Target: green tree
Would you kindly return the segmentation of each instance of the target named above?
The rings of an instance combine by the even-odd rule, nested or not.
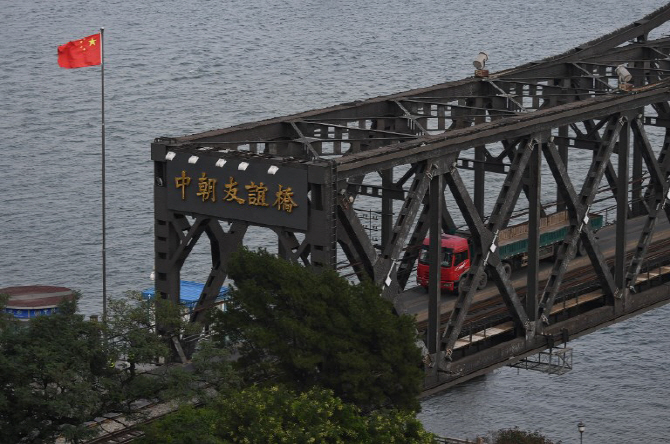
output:
[[[180,395],[184,398],[192,397],[199,385],[190,384],[194,375],[203,374],[203,371],[190,372],[169,370],[153,365],[160,357],[169,354],[169,346],[151,330],[153,316],[150,302],[131,297],[110,303],[109,318],[106,326],[101,323],[86,321],[82,315],[76,314],[77,300],[62,303],[57,314],[35,318],[27,323],[9,324],[0,330],[0,443],[24,442],[28,443],[51,442],[58,436],[63,436],[75,443],[94,432],[84,424],[98,416],[115,412],[127,415],[137,413],[137,400],[163,399]],[[225,370],[225,365],[219,361],[219,374]]]
[[[414,411],[420,407],[417,400],[424,374],[419,367],[420,353],[415,344],[416,337],[414,320],[409,316],[396,316],[390,303],[381,298],[379,289],[371,283],[352,284],[331,271],[315,273],[304,267],[279,259],[264,251],[256,253],[242,248],[230,261],[227,271],[236,284],[231,291],[227,311],[217,315],[213,326],[220,344],[237,346],[239,357],[235,364],[248,383],[267,381],[286,384],[301,392],[313,387],[321,387],[333,390],[336,396],[367,411],[385,407]]]
[[[201,408],[185,407],[148,427],[139,443],[194,444],[198,443],[213,444],[237,442],[256,443],[356,443],[385,444],[394,442],[403,443],[433,443],[433,435],[425,431],[413,414],[396,411],[380,411],[364,416],[356,406],[345,403],[333,395],[332,391],[315,388],[299,394],[282,386],[252,387],[220,397],[213,403]]]
[[[62,426],[67,425],[72,429],[90,419],[89,412],[96,412],[103,404],[98,392],[105,389],[99,386],[110,371],[105,359],[106,349],[101,337],[101,330],[98,324],[84,321],[82,316],[75,315],[76,302],[72,301],[61,304],[59,313],[51,316],[38,317],[21,326],[3,329],[0,334],[0,442],[44,442],[60,434]]]
[[[487,441],[496,444],[554,444],[554,442],[544,436],[538,431],[527,431],[521,430],[517,427],[510,429],[501,429],[491,433],[491,438]],[[562,444],[559,440],[556,444]]]
[[[5,312],[5,308],[9,299],[9,294],[0,294],[0,331],[18,322],[14,317],[14,316],[10,314]]]
[[[184,313],[184,307],[175,305],[169,301],[158,298],[146,299],[138,292],[127,292],[124,298],[110,301],[110,314],[107,324],[107,329],[110,340],[111,350],[114,354],[114,360],[126,363],[127,367],[125,374],[128,379],[133,379],[136,375],[138,366],[146,367],[146,363],[154,363],[160,358],[169,356],[172,352],[169,344],[172,335],[182,339],[187,338],[195,339],[202,331],[202,325],[190,323]],[[208,341],[202,341],[192,358],[188,367],[178,366],[164,367],[162,371],[152,370],[152,379],[158,398],[183,401],[197,398],[204,401],[218,392],[239,387],[240,379],[233,370],[230,361],[228,349],[215,347]],[[167,337],[161,336],[155,333],[155,322],[160,316]]]

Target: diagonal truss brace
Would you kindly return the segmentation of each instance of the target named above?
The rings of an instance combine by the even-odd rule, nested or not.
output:
[[[372,279],[374,276],[374,265],[378,258],[377,253],[366,231],[352,205],[344,197],[337,207],[338,213],[337,222],[338,240],[345,254],[361,280],[365,277]]]
[[[591,78],[596,82],[608,89],[610,90],[614,88],[606,82],[602,81],[599,76],[595,75],[584,68],[577,63],[575,62],[569,63],[580,71],[585,75],[585,77]]]
[[[445,357],[450,358],[455,344],[461,331],[467,312],[473,300],[476,289],[475,282],[479,282],[488,265],[501,295],[516,324],[528,330],[532,327],[522,304],[504,269],[496,248],[496,242],[499,231],[513,209],[519,194],[522,178],[531,154],[537,142],[531,138],[523,148],[517,150],[487,226],[485,227],[478,214],[457,169],[453,169],[446,175],[448,184],[466,220],[473,238],[474,254],[470,270],[459,291],[459,295],[443,333],[443,341],[445,345]]]
[[[320,159],[318,154],[312,145],[310,138],[306,137],[297,125],[295,121],[289,121],[291,127],[299,137],[298,141],[302,143],[305,148],[306,152],[310,155],[312,159]]]
[[[612,275],[598,246],[594,235],[588,224],[588,213],[598,187],[624,124],[624,117],[616,119],[612,118],[608,124],[610,131],[606,131],[610,139],[603,142],[595,155],[579,196],[575,192],[564,164],[555,145],[551,142],[544,145],[545,157],[564,199],[570,218],[571,224],[566,235],[556,254],[557,258],[545,287],[539,304],[540,316],[543,322],[548,323],[547,314],[550,312],[570,261],[575,255],[577,243],[580,236],[589,256],[603,288],[607,294],[618,297],[620,293],[616,288]]]
[[[436,174],[441,174],[445,164],[449,164],[455,162],[457,154],[453,154],[443,160],[435,162],[423,162],[417,166],[415,178],[408,192],[407,197],[399,213],[392,231],[391,238],[375,262],[374,267],[374,282],[382,286],[382,297],[393,302],[397,299],[399,285],[397,279],[397,266],[400,255],[404,247],[411,228],[426,194],[432,177]]]
[[[308,239],[304,239],[301,244],[295,233],[281,228],[272,229],[277,235],[280,247],[283,249],[283,253],[287,259],[297,263],[300,259],[306,267],[311,265],[309,258],[310,250],[310,243]]]
[[[204,227],[204,231],[208,235],[212,249],[212,269],[201,293],[198,301],[192,312],[190,322],[197,322],[203,319],[206,310],[213,305],[227,276],[227,263],[232,254],[242,246],[242,242],[248,228],[248,224],[243,222],[234,222],[231,226],[228,232],[224,232],[218,220],[214,219],[210,219]]]
[[[169,267],[181,267],[199,239],[210,221],[210,217],[198,216],[190,227],[188,221],[185,217],[180,217],[173,220],[172,223],[176,230],[175,230],[179,237],[179,245],[169,259]]]
[[[416,126],[419,131],[420,134],[428,134],[427,130],[425,129],[423,125],[421,125],[416,116],[415,116],[406,109],[400,102],[401,101],[394,100],[393,102],[403,111],[404,115],[405,118],[412,122]]]
[[[508,99],[516,105],[524,112],[528,112],[529,110],[523,106],[524,105],[515,99],[514,100],[514,95],[509,93],[498,86],[493,80],[487,79],[485,81],[497,90],[499,91],[501,96],[506,98]]]
[[[428,235],[429,225],[429,219],[431,207],[425,198],[423,209],[418,219],[413,232],[409,240],[404,254],[398,266],[397,277],[399,288],[403,289],[405,288],[416,261],[420,254],[423,241]],[[442,206],[441,225],[442,231],[447,233],[455,231],[455,225],[443,197]],[[441,193],[444,197],[444,187]],[[447,184],[443,182],[445,188]]]
[[[669,185],[666,180],[667,170],[667,165],[661,166],[655,156],[647,136],[640,118],[636,118],[631,121],[631,127],[636,136],[635,140],[642,157],[647,165],[650,176],[650,188],[651,194],[647,202],[648,214],[634,254],[625,277],[625,287],[631,290],[641,270],[642,263],[645,257],[649,246],[651,242],[659,211],[664,210],[670,221],[670,208],[666,203]]]

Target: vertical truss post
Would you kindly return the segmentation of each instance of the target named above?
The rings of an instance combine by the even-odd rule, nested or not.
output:
[[[389,190],[393,185],[393,169],[389,168],[380,172],[383,190],[382,189],[381,216],[381,245],[386,245],[390,238],[393,227],[393,201]]]
[[[529,211],[528,252],[527,281],[527,289],[525,301],[525,307],[526,313],[530,321],[534,322],[537,318],[538,302],[539,280],[539,249],[541,206],[541,160],[540,149],[533,150],[528,163],[529,191]]]
[[[486,146],[475,146],[474,178],[474,201],[475,207],[482,218],[484,217],[485,177]],[[475,104],[476,108],[482,111],[477,111],[477,113],[484,112],[484,102],[481,97],[476,99]],[[477,114],[474,120],[475,125],[480,124],[485,122],[485,116]]]
[[[155,269],[155,281],[156,295],[178,304],[180,299],[180,265],[173,259],[180,245],[180,234],[173,223],[174,216],[168,208],[167,193],[166,160],[167,145],[154,142],[151,146],[151,157],[154,162],[154,229]]]
[[[480,216],[484,218],[485,177],[485,170],[486,150],[485,146],[477,146],[475,149],[474,176],[474,200],[475,206]]]
[[[331,161],[315,161],[308,168],[308,180],[311,193],[310,219],[305,241],[310,243],[311,264],[315,269],[324,268],[334,269],[336,265],[337,233],[337,175],[336,164]]]
[[[563,162],[566,167],[568,166],[568,144],[569,128],[566,124],[566,126],[561,126],[558,131],[559,141],[557,145],[559,155]],[[556,192],[557,208],[558,212],[566,210],[566,205],[563,201],[563,198],[560,190],[557,188]]]
[[[182,242],[184,236],[183,229],[189,229],[190,225],[184,216],[173,214],[168,208],[166,162],[167,146],[159,143],[153,143],[151,147],[151,156],[154,163],[154,219],[155,277],[155,297],[165,299],[176,305],[180,303],[180,272],[182,261],[179,260],[180,248],[184,249]],[[186,362],[186,357],[177,336],[172,336],[170,344],[172,351],[172,359]],[[157,315],[156,324],[156,331],[168,339],[171,333],[168,326],[163,318]]]
[[[277,245],[278,243],[277,251],[278,257],[279,257],[285,260],[289,260],[290,258],[289,250],[287,249],[285,245],[282,241],[278,235]]]
[[[443,176],[437,173],[431,180],[429,190],[429,197],[430,211],[429,216],[430,224],[429,238],[430,236],[429,255],[430,268],[429,275],[428,337],[427,342],[429,353],[434,354],[438,352],[439,337],[440,309],[439,305],[441,293],[441,269],[442,257],[441,236],[442,232],[441,228],[443,191]]]
[[[633,154],[631,193],[631,200],[632,216],[638,216],[644,214],[645,208],[645,203],[642,198],[643,163],[643,161],[640,149],[636,148],[639,146],[637,139],[639,137],[635,134],[632,153]]]
[[[643,164],[642,154],[640,149],[635,148],[641,145],[638,142],[637,132],[633,144],[633,157],[632,174],[631,197],[632,216],[638,216],[644,214],[645,208],[645,203],[642,198],[642,186]],[[635,76],[633,80],[636,87],[643,86],[645,82],[649,80],[648,76],[650,64],[651,52],[650,48],[643,48],[643,60],[638,60],[634,62],[633,66],[640,70],[641,75]],[[644,107],[637,109],[637,117],[643,120],[644,112]],[[644,36],[640,36],[645,39]]]
[[[630,126],[629,121],[626,119],[619,134],[618,149],[618,180],[617,193],[618,193],[617,204],[616,237],[615,248],[615,281],[616,287],[621,289],[624,305],[628,290],[625,286],[626,264],[626,250],[628,236],[627,233],[628,205],[628,194],[629,190],[628,185],[629,180]],[[623,305],[615,300],[615,311],[623,310]]]

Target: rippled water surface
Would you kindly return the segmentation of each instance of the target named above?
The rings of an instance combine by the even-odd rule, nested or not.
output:
[[[625,25],[663,5],[663,1],[549,2],[512,0],[495,2],[304,0],[143,1],[0,1],[0,167],[0,286],[39,284],[68,286],[83,291],[82,312],[95,313],[101,311],[100,67],[65,70],[57,66],[56,46],[105,28],[107,156],[107,238],[108,288],[112,296],[148,286],[152,263],[152,169],[148,146],[154,137],[187,134],[430,85],[471,75],[473,56],[483,49],[490,54],[489,69],[496,71],[555,54]],[[544,430],[553,438],[576,443],[578,420],[587,424],[584,442],[630,442],[641,436],[645,442],[667,442],[670,388],[665,374],[668,363],[668,309],[660,309],[575,342],[575,371],[559,378],[505,369],[424,401],[421,418],[430,430],[449,436],[474,436],[495,428],[511,426]],[[187,278],[204,279],[209,269],[198,250],[184,272]],[[262,245],[266,235],[259,230],[254,241]]]

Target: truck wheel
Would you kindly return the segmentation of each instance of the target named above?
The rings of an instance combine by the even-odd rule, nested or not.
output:
[[[477,286],[477,289],[480,290],[486,287],[486,286],[488,282],[488,277],[486,273],[487,272],[484,272]]]
[[[508,278],[510,278],[512,270],[512,267],[510,263],[508,262],[503,262],[502,265],[504,273],[504,275]]]

